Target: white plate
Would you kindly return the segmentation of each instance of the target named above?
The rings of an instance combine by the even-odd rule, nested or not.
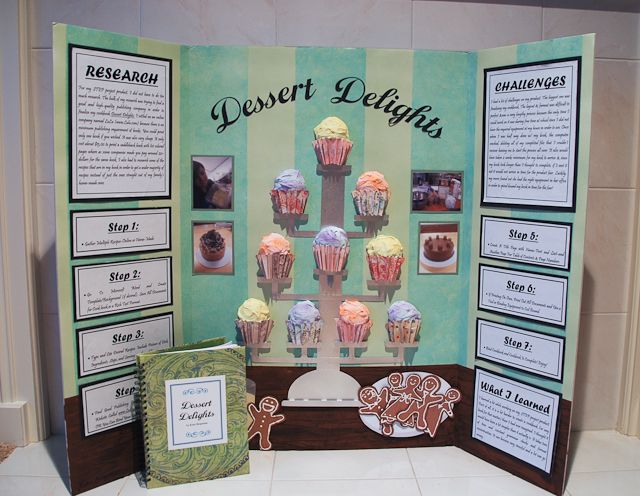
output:
[[[424,254],[424,252],[421,248],[420,255],[420,263],[427,267],[438,268],[444,268],[449,266],[456,262],[456,251],[454,248],[452,255],[449,259],[442,261],[432,261],[427,259]]]
[[[213,269],[222,267],[226,265],[230,262],[231,258],[231,250],[226,249],[224,255],[220,260],[214,261],[210,261],[205,259],[202,255],[199,249],[194,250],[196,261],[203,266],[207,268]]]
[[[398,422],[394,422],[393,427],[393,433],[387,437],[404,438],[413,437],[424,434],[426,432],[413,427],[403,426]],[[370,429],[375,432],[382,435],[382,431],[378,416],[371,414],[360,414],[361,421]],[[375,382],[372,386],[380,393],[384,387],[388,385],[387,376]],[[415,371],[403,372],[403,383],[409,375],[414,374],[419,375],[423,379],[428,376],[436,375],[425,372]],[[439,376],[436,377],[440,377],[441,385],[437,392],[439,394],[445,394],[447,390],[451,388],[448,382]]]

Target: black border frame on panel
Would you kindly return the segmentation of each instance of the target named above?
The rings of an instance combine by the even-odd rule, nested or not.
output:
[[[84,332],[96,331],[97,330],[128,325],[138,322],[149,321],[162,317],[171,316],[170,322],[171,326],[170,331],[170,345],[166,347],[173,347],[175,342],[175,324],[173,311],[159,314],[127,320],[120,322],[91,327],[79,328],[75,329],[77,377],[84,379],[84,378],[105,373],[127,369],[136,365],[135,358],[133,363],[86,373],[82,373],[83,366],[81,366],[82,358],[80,351],[80,335]]]
[[[536,220],[512,217],[502,217],[491,215],[483,215],[480,216],[480,237],[479,250],[478,254],[480,258],[510,262],[516,263],[529,266],[542,267],[569,272],[571,269],[571,251],[573,240],[573,222],[560,222],[541,220]],[[523,222],[538,224],[546,224],[560,226],[565,226],[569,228],[569,244],[567,252],[567,268],[545,264],[541,264],[509,258],[501,258],[493,256],[485,255],[482,252],[483,248],[484,230],[484,218],[508,221]]]
[[[95,436],[136,422],[140,421],[140,416],[138,411],[136,414],[132,420],[128,422],[121,423],[94,433],[86,434],[85,407],[85,402],[83,396],[84,389],[104,383],[128,377],[134,377],[138,381],[137,373],[133,372],[85,384],[78,386],[78,395],[80,402],[80,410],[82,422],[82,426],[81,435],[83,439]],[[137,402],[134,398],[134,404]],[[139,390],[139,383],[138,388]]]
[[[556,453],[558,446],[558,438],[560,423],[560,412],[562,399],[562,394],[549,389],[536,386],[515,379],[503,374],[478,366],[474,366],[473,397],[473,402],[471,410],[471,415],[470,424],[471,430],[469,434],[470,439],[494,450],[509,458],[534,470],[544,475],[544,477],[549,478],[553,472],[553,468],[556,461]],[[550,470],[548,472],[525,461],[492,445],[473,436],[473,432],[475,423],[475,407],[477,398],[475,394],[477,379],[477,370],[479,370],[512,381],[526,385],[557,396],[558,398],[556,413],[556,422],[554,436],[553,446],[551,450],[551,458]]]
[[[173,256],[167,256],[144,259],[118,261],[94,264],[78,265],[72,267],[72,281],[73,303],[73,322],[81,322],[91,319],[124,314],[137,311],[173,305],[174,298],[173,287],[174,282],[173,271]],[[93,315],[80,318],[77,317],[76,269],[80,269],[88,267],[104,266],[109,265],[121,265],[131,263],[143,263],[162,259],[167,259],[169,263],[169,291],[170,301],[156,305],[131,308],[116,312],[97,315]]]
[[[582,78],[582,56],[569,57],[553,59],[517,64],[486,68],[484,69],[483,86],[482,134],[481,179],[480,202],[480,207],[512,208],[569,212],[576,212],[578,157],[579,148],[580,106]],[[576,60],[577,64],[576,105],[576,118],[573,173],[572,198],[572,205],[566,207],[529,204],[487,202],[484,200],[485,192],[485,173],[486,165],[485,161],[486,147],[486,124],[487,102],[487,84],[488,74],[492,72],[503,70],[534,66],[542,66],[557,63],[568,62]]]
[[[67,48],[67,75],[68,79],[67,86],[68,137],[68,200],[70,204],[74,203],[97,202],[155,200],[164,200],[171,199],[172,191],[172,183],[173,123],[173,60],[161,57],[108,49],[92,46],[68,43]],[[167,106],[169,115],[167,135],[168,145],[168,160],[167,166],[168,188],[166,195],[146,196],[102,196],[94,198],[74,198],[72,183],[73,179],[73,119],[72,96],[74,90],[72,86],[73,76],[73,55],[74,49],[80,49],[127,56],[137,58],[167,62],[169,72],[168,77]]]
[[[557,336],[519,327],[497,322],[495,322],[482,318],[476,317],[475,343],[475,360],[481,360],[500,366],[506,367],[511,370],[518,372],[525,373],[540,378],[553,381],[562,384],[564,379],[564,372],[566,348],[566,338],[563,336]],[[560,378],[556,378],[551,376],[541,374],[503,362],[501,362],[478,355],[479,339],[478,341],[480,321],[492,324],[508,327],[518,331],[525,331],[534,334],[538,334],[547,338],[553,338],[562,341],[562,351],[560,367]]]
[[[171,226],[171,206],[164,207],[145,207],[125,208],[107,209],[109,210],[99,209],[76,210],[72,209],[69,211],[70,217],[70,234],[71,260],[75,260],[91,258],[96,258],[114,256],[139,255],[167,251],[171,251],[172,247]],[[104,254],[74,255],[75,249],[75,232],[74,217],[76,214],[91,213],[108,213],[130,211],[135,211],[138,210],[142,211],[149,210],[168,210],[168,228],[167,235],[168,247],[164,248],[145,250],[139,250],[116,252],[112,252]]]

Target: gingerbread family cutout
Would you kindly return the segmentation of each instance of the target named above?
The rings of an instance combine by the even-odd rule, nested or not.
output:
[[[404,430],[402,437],[427,433],[433,438],[442,422],[453,415],[453,406],[463,398],[459,390],[451,387],[439,376],[422,372],[393,372],[387,378],[382,379],[372,386],[363,387],[359,392],[359,398],[363,406],[358,409],[364,424],[385,436],[399,437],[398,430]],[[376,422],[372,422],[371,416],[375,417]]]
[[[281,414],[275,414],[280,405],[277,399],[270,396],[266,396],[261,399],[257,408],[253,403],[249,404],[247,408],[250,415],[253,420],[249,428],[248,435],[249,440],[258,435],[259,445],[261,450],[270,450],[272,446],[270,439],[271,428],[277,424],[285,421],[285,416]]]

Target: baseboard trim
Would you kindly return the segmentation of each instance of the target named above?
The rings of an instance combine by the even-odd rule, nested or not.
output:
[[[14,444],[18,446],[25,446],[29,443],[26,429],[27,423],[27,403],[22,401],[7,403],[0,403],[0,441]]]

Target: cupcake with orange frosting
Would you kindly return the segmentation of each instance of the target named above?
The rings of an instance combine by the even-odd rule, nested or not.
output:
[[[356,214],[364,216],[383,216],[390,197],[390,193],[387,181],[385,180],[384,175],[376,171],[367,171],[358,178],[356,188],[352,193]]]
[[[340,167],[345,165],[353,144],[349,137],[348,127],[342,120],[334,116],[323,119],[314,129],[315,139],[312,144],[319,163],[324,166],[333,166]]]
[[[399,240],[392,236],[381,234],[370,240],[366,246],[367,259],[372,279],[377,280],[394,281],[398,279],[401,267],[405,260],[403,253],[403,247]]]
[[[304,214],[309,193],[306,187],[305,180],[299,170],[295,169],[284,169],[274,180],[274,186],[270,193],[273,205],[275,211],[282,214]]]
[[[245,344],[257,344],[267,342],[269,336],[275,322],[270,317],[270,312],[268,307],[264,301],[254,298],[249,298],[243,302],[238,309],[237,314],[236,326],[240,332],[242,339]]]
[[[367,340],[373,323],[370,319],[370,313],[368,308],[363,304],[356,300],[346,300],[339,306],[339,317],[336,323],[340,342],[362,342]]]
[[[295,257],[291,250],[290,242],[283,236],[277,233],[270,233],[262,238],[256,258],[261,271],[267,279],[281,279],[289,277],[289,276]]]

